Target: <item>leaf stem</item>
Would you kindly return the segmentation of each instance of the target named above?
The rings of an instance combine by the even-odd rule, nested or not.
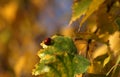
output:
[[[61,77],[61,75],[59,71],[51,64],[48,64],[49,67],[55,72],[57,73],[54,73],[58,75],[58,77]]]
[[[69,71],[65,63],[63,58],[65,57],[58,56],[57,57],[62,64],[65,70],[62,70],[66,72],[67,77],[71,77],[69,75]]]

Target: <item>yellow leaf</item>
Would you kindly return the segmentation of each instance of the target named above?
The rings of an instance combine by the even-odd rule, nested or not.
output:
[[[110,60],[110,56],[109,56],[104,60],[103,65],[104,68],[105,66]]]
[[[116,57],[117,54],[118,56],[120,52],[119,53],[120,49],[120,32],[118,31],[117,31],[112,35],[111,35],[109,39],[110,47],[112,49],[113,53]]]
[[[107,54],[108,50],[107,45],[103,45],[101,46],[98,48],[97,48],[93,54],[93,59],[94,59],[100,56]]]
[[[98,24],[97,25],[99,29],[99,33],[102,34],[109,33],[107,34],[112,34],[116,31],[118,30],[118,26],[113,22],[114,18],[115,17],[105,11],[107,11],[107,9],[105,5],[101,5],[103,6],[100,6],[97,12],[97,19],[96,20]]]
[[[80,24],[81,27],[82,25],[85,21],[86,21],[88,17],[94,13],[105,0],[98,0],[100,1],[96,0],[93,0],[89,7],[87,11]]]

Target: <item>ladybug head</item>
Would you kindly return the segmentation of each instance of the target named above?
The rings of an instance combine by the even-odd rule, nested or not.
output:
[[[52,43],[52,39],[51,38],[47,38],[44,40],[44,44],[47,45],[51,45]]]

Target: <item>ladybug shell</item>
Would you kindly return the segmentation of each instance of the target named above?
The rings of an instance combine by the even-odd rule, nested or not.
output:
[[[47,38],[44,40],[44,44],[47,45],[51,45],[52,38],[51,40],[51,38]]]

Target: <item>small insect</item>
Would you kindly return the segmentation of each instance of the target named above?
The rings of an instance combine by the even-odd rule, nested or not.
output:
[[[47,38],[44,40],[44,44],[47,45],[51,45],[52,43],[52,39],[51,38]]]

